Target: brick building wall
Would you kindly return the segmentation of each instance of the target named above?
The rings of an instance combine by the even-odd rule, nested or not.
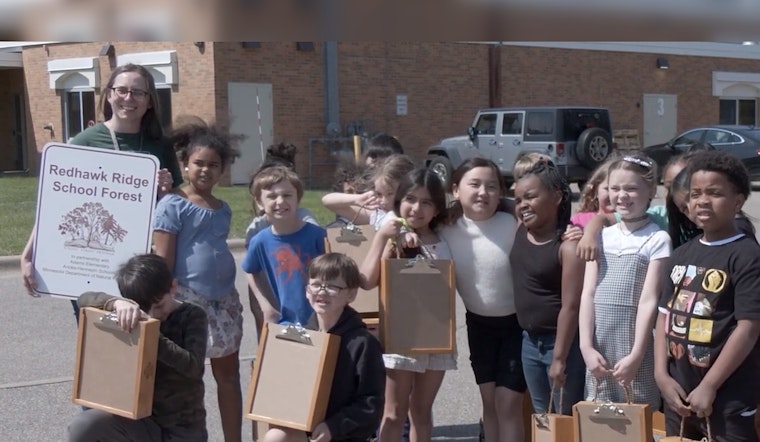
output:
[[[443,137],[463,135],[478,108],[489,106],[489,45],[473,43],[382,42],[339,42],[338,47],[338,81],[339,119],[342,135],[350,122],[361,122],[366,133],[386,132],[398,137],[409,154],[421,164],[427,147]],[[658,70],[655,65],[656,54],[502,45],[500,49],[500,100],[502,105],[586,105],[610,107],[614,129],[643,129],[643,94],[674,94],[678,96],[677,131],[699,124],[717,124],[720,99],[712,96],[712,71],[760,72],[760,61],[747,59],[669,55],[670,70]],[[322,42],[314,43],[314,51],[297,51],[295,42],[264,42],[257,48],[245,48],[238,42],[207,42],[202,51],[191,42],[114,42],[116,55],[141,52],[177,50],[178,84],[172,87],[172,117],[190,113],[229,128],[228,82],[268,83],[272,85],[274,143],[284,141],[298,145],[297,171],[308,179],[308,139],[326,136],[324,58]],[[62,141],[61,92],[50,88],[47,60],[98,55],[103,42],[52,44],[24,49],[23,55],[27,104],[28,140],[30,154],[50,140]],[[315,144],[311,160],[325,165],[314,167],[313,186],[324,188],[331,184],[336,159],[324,144]],[[102,88],[111,72],[110,59],[99,56]],[[407,115],[396,115],[396,95],[407,95]],[[31,171],[37,169],[37,155],[29,154]],[[54,133],[42,128],[48,121],[54,124]]]
[[[501,63],[502,83],[502,103],[506,106],[557,105],[577,105],[602,106],[609,108],[614,129],[636,129],[643,134],[643,94],[677,94],[677,133],[697,125],[717,124],[719,117],[719,98],[712,95],[712,71],[760,72],[760,60],[690,56],[667,55],[670,67],[666,70],[656,69],[656,54],[603,51],[557,49],[550,48],[502,46]]]

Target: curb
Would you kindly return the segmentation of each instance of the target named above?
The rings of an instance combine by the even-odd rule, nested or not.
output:
[[[15,256],[0,256],[0,271],[11,271],[13,270],[20,271],[20,254]],[[231,252],[236,253],[245,251],[245,240],[241,238],[236,238],[227,240],[228,246]]]

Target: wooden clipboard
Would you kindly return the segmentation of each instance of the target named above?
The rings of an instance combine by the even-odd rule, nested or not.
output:
[[[453,260],[432,260],[420,256],[410,259],[384,259],[381,264],[379,326],[384,352],[400,354],[419,353],[453,353],[455,349],[456,318],[455,307],[455,296],[456,290]]]
[[[263,328],[252,375],[245,414],[246,418],[258,421],[304,431],[312,431],[316,425],[324,421],[339,349],[340,336],[304,329],[299,326],[266,323]]]
[[[331,228],[327,228],[327,237],[325,241],[325,248],[326,252],[333,252],[342,253],[353,259],[358,265],[362,264],[371,245],[374,237],[376,233],[372,227],[368,225],[364,226],[357,226],[350,223],[348,226]],[[360,288],[355,299],[350,306],[355,309],[362,318],[377,318],[379,313],[379,301],[378,288],[366,290]]]
[[[114,315],[110,312],[88,307],[80,309],[76,362],[72,398],[74,403],[132,419],[141,419],[152,414],[160,321],[153,319],[141,320],[138,327],[128,333],[121,330],[116,323]]]

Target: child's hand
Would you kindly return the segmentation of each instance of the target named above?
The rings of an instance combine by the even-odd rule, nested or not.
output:
[[[641,364],[641,359],[630,354],[629,354],[618,361],[613,368],[612,374],[615,379],[624,386],[628,386],[634,379]]]
[[[371,211],[377,210],[379,207],[379,202],[376,194],[373,190],[360,194],[356,195],[356,199],[354,205],[365,209]]]
[[[173,185],[173,178],[170,171],[164,168],[157,171],[157,190],[159,194],[165,193],[171,190]]]
[[[716,394],[716,390],[702,382],[687,396],[686,401],[689,405],[689,409],[697,415],[697,417],[702,418],[709,417],[712,412],[712,407]]]
[[[422,243],[419,237],[416,233],[412,232],[406,232],[401,234],[399,241],[400,246],[404,248],[415,248],[420,247]]]
[[[679,415],[683,417],[687,417],[691,415],[691,411],[686,404],[686,400],[687,396],[685,392],[678,382],[668,375],[666,378],[657,380],[657,384],[663,399],[668,406]]]
[[[560,387],[564,387],[566,380],[566,375],[565,373],[566,365],[565,361],[554,359],[551,364],[548,375],[550,379],[553,386]]]
[[[587,368],[592,374],[595,378],[600,379],[610,374],[610,369],[608,364],[604,357],[600,353],[594,349],[589,351],[588,358],[586,354],[583,355],[585,363]]]
[[[384,238],[395,238],[399,236],[401,232],[401,228],[403,225],[403,219],[397,218],[389,218],[385,220],[378,230],[377,234]]]
[[[124,331],[128,333],[132,331],[138,324],[141,318],[145,318],[149,317],[145,313],[141,311],[139,307],[136,303],[121,299],[117,299],[113,304],[113,310],[116,314],[119,327]]]
[[[596,237],[594,237],[591,235],[583,235],[578,244],[576,250],[576,255],[580,258],[586,261],[594,261],[598,259],[599,253],[599,245]]]
[[[568,224],[565,231],[562,236],[562,241],[578,241],[582,239],[583,235],[583,231],[580,227],[570,224]]]
[[[323,422],[316,426],[312,432],[310,440],[313,442],[331,442],[332,436],[328,426]]]
[[[279,323],[281,316],[280,312],[273,308],[262,305],[261,307],[264,321],[268,323]]]

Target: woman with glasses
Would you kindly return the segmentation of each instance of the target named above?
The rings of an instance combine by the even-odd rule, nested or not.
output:
[[[154,79],[146,68],[140,65],[126,64],[115,69],[101,93],[99,107],[106,121],[98,123],[75,136],[68,143],[76,145],[98,147],[152,154],[159,159],[161,170],[158,176],[158,193],[159,197],[182,183],[181,171],[174,151],[164,136],[159,116],[158,101]]]
[[[159,158],[160,168],[157,179],[158,194],[159,198],[181,184],[183,180],[176,155],[171,145],[164,136],[158,113],[158,102],[154,79],[148,70],[141,65],[127,64],[115,68],[101,93],[99,106],[106,121],[98,123],[82,132],[70,140],[68,144],[147,153],[151,154]],[[34,227],[21,257],[21,268],[24,285],[30,295],[35,296],[36,285],[32,263],[34,240]],[[75,314],[78,319],[78,310],[76,301],[72,301]]]

